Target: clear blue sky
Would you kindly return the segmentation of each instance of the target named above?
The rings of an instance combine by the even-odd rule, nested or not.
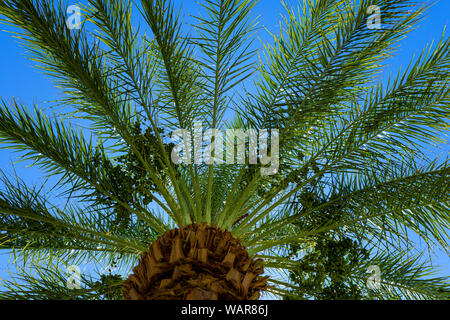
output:
[[[51,106],[46,102],[58,98],[58,90],[52,84],[46,76],[42,75],[24,55],[25,51],[8,33],[0,32],[0,97],[5,98],[17,97],[26,104],[31,105],[35,103],[44,106]],[[450,13],[450,0],[440,0],[428,13],[428,17],[419,28],[408,35],[403,41],[399,52],[388,61],[389,65],[384,74],[391,72],[395,73],[400,66],[406,67],[414,54],[419,54],[424,46],[432,41],[439,41],[444,28],[449,23]],[[276,31],[282,7],[278,0],[261,0],[254,11],[261,16],[261,24],[271,31]],[[39,184],[42,176],[36,168],[27,168],[22,164],[17,164],[16,168],[22,177],[31,184]],[[16,155],[7,150],[0,149],[0,168],[11,173],[11,162],[17,160]],[[450,261],[447,255],[441,253],[436,255],[433,263],[443,266],[445,275],[450,275]],[[199,6],[192,0],[176,0],[175,4],[182,4],[185,13],[196,14]],[[6,276],[4,272],[8,257],[0,254],[0,277]],[[261,39],[265,41],[269,40],[269,36],[261,34]],[[441,152],[448,153],[450,149],[447,145]],[[69,1],[69,5],[79,3],[78,1]],[[289,2],[295,5],[296,1],[290,0]],[[10,29],[1,25],[0,29]]]

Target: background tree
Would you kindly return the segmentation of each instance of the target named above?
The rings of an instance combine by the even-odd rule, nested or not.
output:
[[[438,44],[425,49],[408,67],[386,83],[375,84],[384,60],[395,52],[397,43],[421,20],[427,8],[406,0],[370,1],[329,0],[303,1],[297,11],[286,5],[281,31],[264,48],[259,65],[254,63],[257,22],[251,14],[256,2],[248,0],[206,1],[188,35],[171,1],[158,0],[126,1],[88,0],[80,28],[70,29],[66,22],[66,5],[43,0],[0,1],[0,13],[5,23],[19,27],[16,35],[28,48],[30,57],[61,89],[64,96],[59,102],[68,112],[52,117],[37,106],[27,107],[16,99],[2,100],[0,111],[0,140],[58,180],[55,186],[28,186],[17,177],[3,174],[0,201],[1,246],[17,256],[18,274],[5,282],[1,298],[121,298],[120,290],[126,299],[257,299],[261,291],[289,297],[358,298],[366,291],[367,265],[377,265],[383,272],[380,288],[368,292],[370,297],[409,298],[448,298],[448,279],[435,274],[435,269],[424,267],[412,248],[412,233],[431,246],[446,247],[449,227],[448,159],[430,158],[424,148],[432,144],[444,144],[449,114],[449,39],[444,36]],[[261,176],[261,166],[247,163],[231,165],[181,164],[172,163],[170,133],[181,128],[193,131],[198,119],[208,128],[277,129],[280,137],[278,173]],[[98,272],[81,276],[79,289],[66,286],[67,266],[89,261],[100,267],[111,263],[124,272],[100,276]],[[378,5],[384,17],[382,30],[368,29],[369,5]],[[134,24],[131,20],[133,7],[138,7],[145,24]],[[276,275],[278,269],[290,273],[290,277]],[[236,106],[234,118],[224,113]],[[43,190],[60,190],[57,197]],[[300,250],[308,254],[296,261]]]

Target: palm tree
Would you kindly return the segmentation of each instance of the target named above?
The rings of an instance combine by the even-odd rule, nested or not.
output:
[[[449,214],[449,161],[425,152],[427,145],[444,145],[449,113],[449,38],[429,47],[403,71],[390,78],[388,83],[377,83],[384,61],[395,52],[398,42],[421,21],[428,7],[405,0],[366,1],[334,0],[301,1],[298,11],[286,5],[280,31],[260,52],[254,41],[259,29],[252,0],[209,0],[202,3],[203,15],[196,16],[189,34],[172,2],[163,0],[142,0],[136,4],[130,1],[91,0],[82,8],[83,20],[76,27],[67,22],[66,6],[43,0],[0,1],[2,22],[18,27],[16,35],[27,47],[30,57],[63,93],[51,116],[38,106],[31,108],[14,99],[0,101],[0,137],[7,147],[21,152],[23,158],[42,168],[55,185],[29,186],[16,175],[2,174],[0,200],[1,248],[15,254],[18,272],[3,284],[2,299],[51,298],[124,299],[258,299],[263,291],[281,296],[305,297],[297,292],[305,288],[305,273],[317,273],[322,263],[313,263],[298,253],[324,252],[321,248],[346,240],[346,249],[333,255],[345,259],[355,245],[367,251],[351,256],[352,271],[346,275],[356,287],[377,298],[448,298],[449,281],[423,262],[413,243],[420,238],[431,248],[444,248],[448,242]],[[249,147],[243,160],[221,164],[220,148],[210,147],[210,156],[219,163],[194,161],[174,162],[171,135],[181,128],[194,133],[200,121],[207,129],[278,130],[261,148],[272,159],[279,157],[278,169],[269,173],[266,163],[253,164],[250,134],[240,144]],[[98,276],[98,270],[83,274],[74,288],[65,284],[71,273],[65,267],[90,262],[99,267],[109,264],[126,271]],[[381,10],[383,27],[379,30],[367,27],[373,4]],[[380,268],[383,277],[366,289],[369,266]],[[184,156],[189,160],[191,139],[184,139]],[[218,135],[199,145],[219,145]],[[142,19],[132,20],[137,7]]]

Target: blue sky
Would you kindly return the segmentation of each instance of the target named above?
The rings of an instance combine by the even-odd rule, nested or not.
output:
[[[57,98],[59,93],[46,76],[33,66],[33,62],[24,57],[25,49],[21,46],[7,32],[0,32],[0,97],[7,98],[17,97],[26,104],[30,105],[36,103],[45,107],[52,105],[47,102]],[[418,55],[426,44],[440,39],[445,26],[449,24],[450,14],[450,0],[441,0],[428,12],[428,16],[418,29],[410,33],[401,43],[401,47],[395,56],[388,60],[389,65],[383,74],[383,78],[390,72],[395,73],[401,66],[406,67],[414,55]],[[261,25],[272,31],[276,32],[280,15],[283,10],[282,6],[278,0],[261,0],[254,10],[261,18]],[[31,184],[40,184],[42,176],[36,168],[28,168],[19,163],[16,167],[18,174]],[[11,173],[11,162],[17,160],[17,155],[8,150],[0,149],[0,168]],[[446,276],[450,275],[450,261],[447,255],[441,252],[436,254],[433,264],[441,265]],[[175,4],[182,4],[185,13],[196,14],[199,6],[192,0],[176,0]],[[7,265],[8,256],[0,255],[0,277],[4,277],[4,270]],[[264,41],[270,40],[269,36],[262,31],[260,38]],[[448,144],[441,152],[446,154],[450,151]],[[1,30],[10,28],[0,25]],[[76,1],[69,1],[69,4],[76,4]],[[291,0],[289,3],[295,4],[296,2]]]

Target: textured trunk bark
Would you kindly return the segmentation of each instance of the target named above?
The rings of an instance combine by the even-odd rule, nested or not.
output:
[[[218,300],[218,293],[213,291],[209,291],[199,288],[193,288],[186,296],[186,300]]]
[[[181,228],[171,230],[154,242],[148,251],[142,254],[139,264],[133,269],[133,273],[123,284],[123,294],[125,299],[140,300],[146,299],[167,300],[255,300],[259,298],[260,292],[266,288],[267,277],[261,277],[264,271],[260,261],[250,258],[245,247],[228,231],[204,224],[199,225],[193,224]]]

